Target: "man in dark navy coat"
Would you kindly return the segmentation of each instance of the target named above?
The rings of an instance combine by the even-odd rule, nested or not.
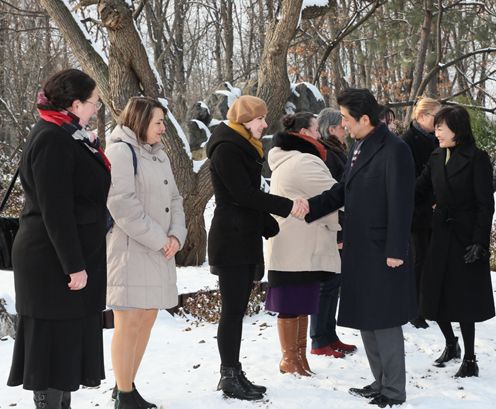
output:
[[[343,119],[343,123],[355,141],[349,156],[343,179],[329,190],[309,200],[310,211],[305,218],[309,223],[345,205],[345,214],[343,243],[341,301],[338,319],[338,325],[360,329],[372,373],[375,379],[373,383],[361,388],[351,388],[350,393],[372,399],[370,403],[383,407],[403,403],[406,398],[405,386],[406,382],[403,335],[401,326],[414,317],[416,312],[415,279],[410,258],[409,239],[413,208],[415,176],[414,164],[410,150],[406,144],[390,132],[385,124],[380,123],[378,116],[379,106],[373,95],[367,89],[347,89],[340,94],[337,100]]]

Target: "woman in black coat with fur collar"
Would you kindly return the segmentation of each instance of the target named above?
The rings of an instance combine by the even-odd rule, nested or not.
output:
[[[440,147],[433,152],[422,174],[417,181],[416,200],[420,202],[434,195],[436,201],[432,221],[432,234],[421,283],[421,312],[426,319],[437,321],[446,341],[446,348],[434,365],[443,367],[447,361],[460,357],[461,352],[450,322],[459,322],[465,347],[463,362],[455,377],[478,376],[479,371],[474,351],[475,323],[491,319],[495,314],[489,263],[489,244],[494,202],[492,187],[492,167],[487,153],[476,147],[470,124],[469,114],[462,106],[445,107],[435,115],[435,131]]]

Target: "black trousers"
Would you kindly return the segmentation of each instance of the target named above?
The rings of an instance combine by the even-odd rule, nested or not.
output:
[[[219,286],[221,298],[221,315],[218,327],[217,338],[218,347],[222,365],[231,367],[238,366],[242,333],[242,323],[246,310],[253,285],[255,269],[255,265],[240,265],[238,266],[216,267],[216,271],[219,277]]]

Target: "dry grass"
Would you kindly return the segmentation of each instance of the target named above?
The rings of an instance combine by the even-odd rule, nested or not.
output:
[[[185,317],[188,315],[194,319],[197,323],[202,322],[216,323],[219,321],[221,309],[221,304],[220,293],[218,289],[214,290],[204,289],[206,290],[201,290],[185,299],[183,305],[178,310],[178,314]],[[265,300],[266,292],[264,288],[260,283],[256,283],[251,293],[246,313],[246,315],[251,316],[257,314],[263,307]]]

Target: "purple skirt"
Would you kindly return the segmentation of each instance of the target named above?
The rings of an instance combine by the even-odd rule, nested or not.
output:
[[[317,313],[319,308],[320,282],[312,282],[308,283],[274,287],[270,287],[267,293],[265,308],[266,310],[288,315],[309,315]]]

